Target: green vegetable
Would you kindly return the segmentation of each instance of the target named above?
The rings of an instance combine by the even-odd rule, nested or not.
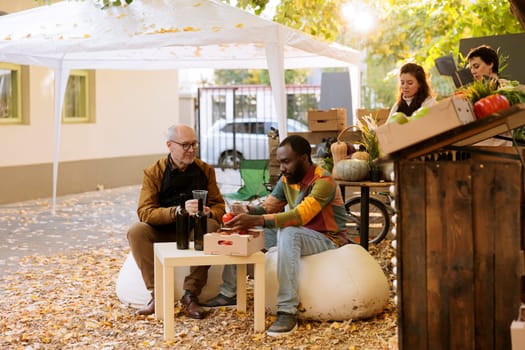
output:
[[[325,157],[323,160],[323,164],[322,167],[331,173],[333,169],[333,158],[329,157]]]

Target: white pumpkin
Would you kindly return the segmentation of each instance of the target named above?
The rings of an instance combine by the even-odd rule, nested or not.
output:
[[[364,179],[368,177],[369,169],[368,161],[364,160],[354,159],[345,159],[338,162],[336,166],[336,171],[338,176],[341,180],[348,181],[359,181]]]

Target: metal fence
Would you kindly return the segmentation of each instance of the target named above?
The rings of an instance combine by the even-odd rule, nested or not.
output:
[[[278,128],[278,121],[270,86],[259,85],[240,85],[236,86],[206,87],[198,89],[198,108],[197,119],[198,131],[201,142],[200,153],[200,158],[210,164],[225,168],[232,167],[237,168],[241,159],[268,159],[268,133],[272,128]],[[307,131],[307,113],[309,109],[318,109],[320,98],[320,85],[288,85],[286,89],[287,99],[287,123],[288,131]]]

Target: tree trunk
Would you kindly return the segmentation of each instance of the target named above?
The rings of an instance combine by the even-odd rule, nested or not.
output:
[[[509,0],[510,4],[511,11],[518,19],[523,29],[525,30],[525,0]]]

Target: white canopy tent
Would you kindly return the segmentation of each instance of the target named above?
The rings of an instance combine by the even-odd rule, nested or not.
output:
[[[349,48],[319,41],[310,36],[220,2],[212,0],[135,0],[131,5],[102,9],[91,0],[77,0],[61,2],[11,14],[0,17],[0,61],[18,64],[51,67],[55,72],[55,141],[53,169],[53,209],[56,201],[60,138],[61,111],[70,69],[101,69],[146,70],[195,68],[234,69],[268,69],[281,133],[286,136],[286,102],[284,76],[284,69],[316,67],[349,67],[354,73],[354,79],[358,79],[359,52]],[[353,105],[357,106],[358,96],[356,92],[353,97]]]

